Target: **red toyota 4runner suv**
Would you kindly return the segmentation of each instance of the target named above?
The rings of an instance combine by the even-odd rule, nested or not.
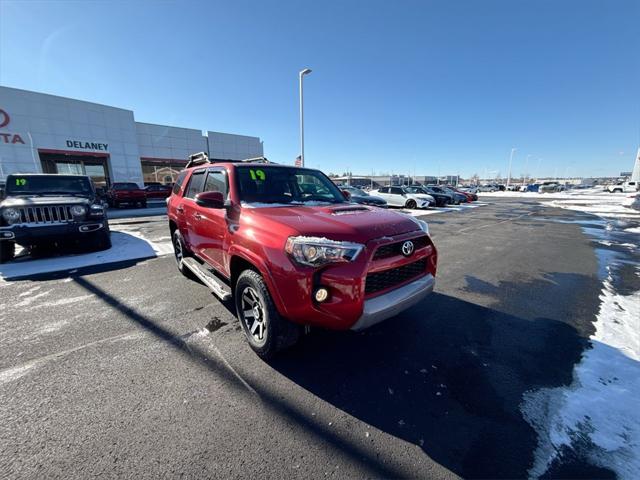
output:
[[[318,170],[273,164],[266,161],[210,162],[204,153],[191,156],[186,169],[181,172],[167,202],[169,222],[178,267],[184,275],[198,278],[223,300],[234,298],[237,314],[250,345],[260,357],[269,358],[279,350],[296,342],[305,325],[341,330],[361,330],[395,315],[420,301],[434,289],[437,254],[426,223],[403,214],[375,207],[349,203],[331,180]]]

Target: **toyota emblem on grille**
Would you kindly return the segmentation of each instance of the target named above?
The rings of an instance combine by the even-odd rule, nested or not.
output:
[[[414,245],[412,241],[407,241],[403,243],[402,248],[402,254],[406,257],[410,256],[413,253],[414,249]]]

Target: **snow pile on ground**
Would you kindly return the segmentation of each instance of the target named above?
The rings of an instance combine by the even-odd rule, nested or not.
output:
[[[534,464],[529,473],[533,478],[541,476],[565,446],[586,456],[593,464],[614,470],[620,479],[635,479],[640,471],[640,314],[640,291],[626,297],[615,292],[610,277],[605,280],[600,298],[601,304],[596,323],[596,332],[591,338],[592,347],[584,353],[581,362],[575,367],[573,383],[568,387],[538,390],[526,393],[521,407],[525,418],[539,434],[539,441]]]
[[[640,219],[640,212],[631,208],[631,205],[634,201],[634,197],[628,194],[616,195],[618,196],[607,195],[582,197],[574,196],[569,199],[555,200],[548,202],[541,202],[543,205],[590,213],[603,217],[616,218],[636,218]]]
[[[626,295],[616,291],[615,286],[619,264],[633,265],[635,275],[640,276],[640,265],[635,260],[639,246],[636,235],[640,230],[636,225],[637,212],[626,207],[634,200],[624,196],[604,202],[593,202],[586,199],[565,201],[556,199],[548,205],[591,213],[603,217],[624,217],[628,220],[612,220],[600,221],[605,229],[583,226],[583,231],[601,245],[614,248],[596,248],[602,281],[599,310],[594,325],[596,331],[590,338],[591,347],[584,351],[581,361],[575,366],[572,385],[566,387],[542,389],[525,393],[521,407],[524,417],[538,433],[539,439],[533,466],[529,473],[531,477],[538,477],[544,474],[555,459],[562,456],[564,450],[572,451],[592,464],[611,469],[622,479],[637,479],[640,468],[640,290]]]
[[[33,259],[29,257],[19,257],[11,263],[0,264],[0,280],[8,280],[13,278],[45,273],[72,270],[85,267],[139,259],[149,258],[168,253],[166,245],[149,242],[140,235],[133,232],[126,232],[111,231],[112,248],[104,251],[54,257]]]
[[[442,207],[426,209],[412,209],[414,210],[404,209],[400,212],[416,217],[424,216],[448,212],[459,212],[484,206],[488,205],[488,203],[476,202],[468,203],[462,204],[455,206],[451,205],[446,207]]]

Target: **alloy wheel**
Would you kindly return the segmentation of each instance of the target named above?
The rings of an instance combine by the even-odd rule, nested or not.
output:
[[[265,319],[265,311],[261,301],[256,292],[252,287],[246,287],[242,293],[241,300],[241,315],[249,333],[253,338],[256,343],[262,343],[265,341],[267,329],[267,323]]]

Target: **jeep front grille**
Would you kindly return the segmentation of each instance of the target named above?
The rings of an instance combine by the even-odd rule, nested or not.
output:
[[[53,206],[17,207],[17,209],[20,213],[21,219],[19,223],[26,224],[33,224],[38,225],[67,223],[73,221],[73,216],[71,213],[69,205],[57,205]]]

